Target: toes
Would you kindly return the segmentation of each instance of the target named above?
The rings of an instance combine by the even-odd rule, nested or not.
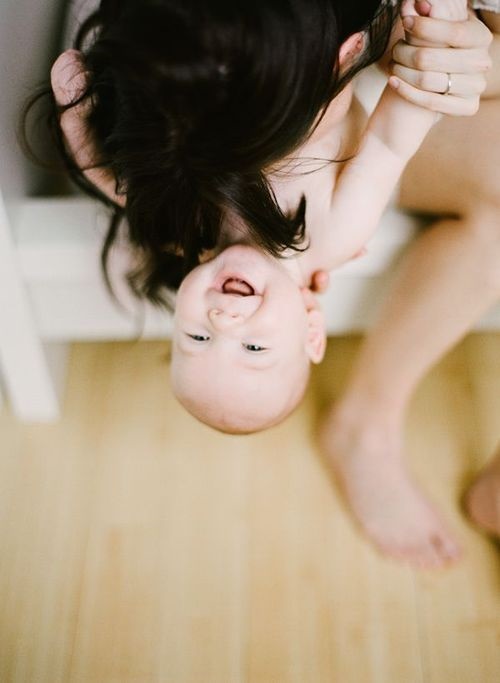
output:
[[[446,564],[446,560],[432,542],[428,542],[421,550],[421,558],[422,564],[424,569],[436,569],[442,567]]]
[[[459,559],[461,555],[461,549],[449,536],[442,534],[436,534],[431,539],[432,546],[442,559],[446,562],[453,562]]]
[[[378,550],[385,556],[400,563],[405,563],[416,569],[433,569],[443,565],[444,563],[438,552],[433,548],[432,544],[423,542],[417,543],[401,545],[390,545],[386,543],[377,543]]]
[[[446,564],[445,560],[432,543],[427,540],[413,549],[413,551],[409,559],[410,563],[415,567],[421,569],[437,569],[442,567]]]
[[[449,565],[457,561],[460,557],[461,551],[457,544],[448,536],[443,533],[435,533],[410,544],[395,543],[379,542],[375,541],[378,550],[384,555],[399,562],[404,562],[417,569],[438,569]]]

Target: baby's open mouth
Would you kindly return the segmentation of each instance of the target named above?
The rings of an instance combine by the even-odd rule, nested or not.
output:
[[[253,296],[255,292],[254,288],[250,284],[244,280],[238,278],[228,277],[222,284],[222,293],[229,294],[241,296]]]

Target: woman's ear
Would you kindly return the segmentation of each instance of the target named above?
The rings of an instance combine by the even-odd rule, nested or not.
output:
[[[340,47],[339,56],[339,66],[342,67],[351,64],[360,55],[364,48],[365,40],[363,32],[357,32],[348,37]]]
[[[308,328],[306,344],[306,351],[308,356],[312,363],[319,364],[323,359],[326,348],[327,337],[324,316],[321,310],[315,309],[307,310],[308,322]]]

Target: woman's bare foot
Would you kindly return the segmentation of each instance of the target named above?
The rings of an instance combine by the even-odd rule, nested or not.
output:
[[[500,536],[500,449],[493,460],[479,475],[467,492],[465,498],[465,506],[468,513],[473,522],[488,532]]]
[[[321,432],[321,443],[335,474],[340,487],[351,510],[364,531],[373,543],[386,555],[420,568],[437,568],[450,563],[459,558],[460,550],[431,504],[411,479],[402,462],[402,440],[400,428],[368,428],[365,423],[362,429],[354,427],[352,422],[332,412],[323,425]]]

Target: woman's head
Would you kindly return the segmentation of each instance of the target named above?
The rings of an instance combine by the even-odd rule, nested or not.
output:
[[[93,101],[88,123],[98,147],[99,162],[112,168],[120,191],[127,194],[126,211],[128,237],[141,256],[141,264],[130,279],[137,292],[160,302],[163,286],[176,289],[185,275],[198,264],[201,253],[216,246],[227,211],[240,216],[256,244],[276,256],[288,248],[300,248],[304,237],[305,199],[300,202],[292,215],[283,214],[266,179],[265,169],[297,148],[311,132],[328,104],[360,68],[375,60],[385,47],[396,11],[392,0],[273,0],[252,3],[241,0],[102,0],[99,8],[81,28],[75,46],[82,51],[89,84],[85,94]],[[365,30],[369,32],[366,49],[348,70],[339,68],[340,47],[350,35]],[[116,232],[111,232],[105,250],[109,247]]]

